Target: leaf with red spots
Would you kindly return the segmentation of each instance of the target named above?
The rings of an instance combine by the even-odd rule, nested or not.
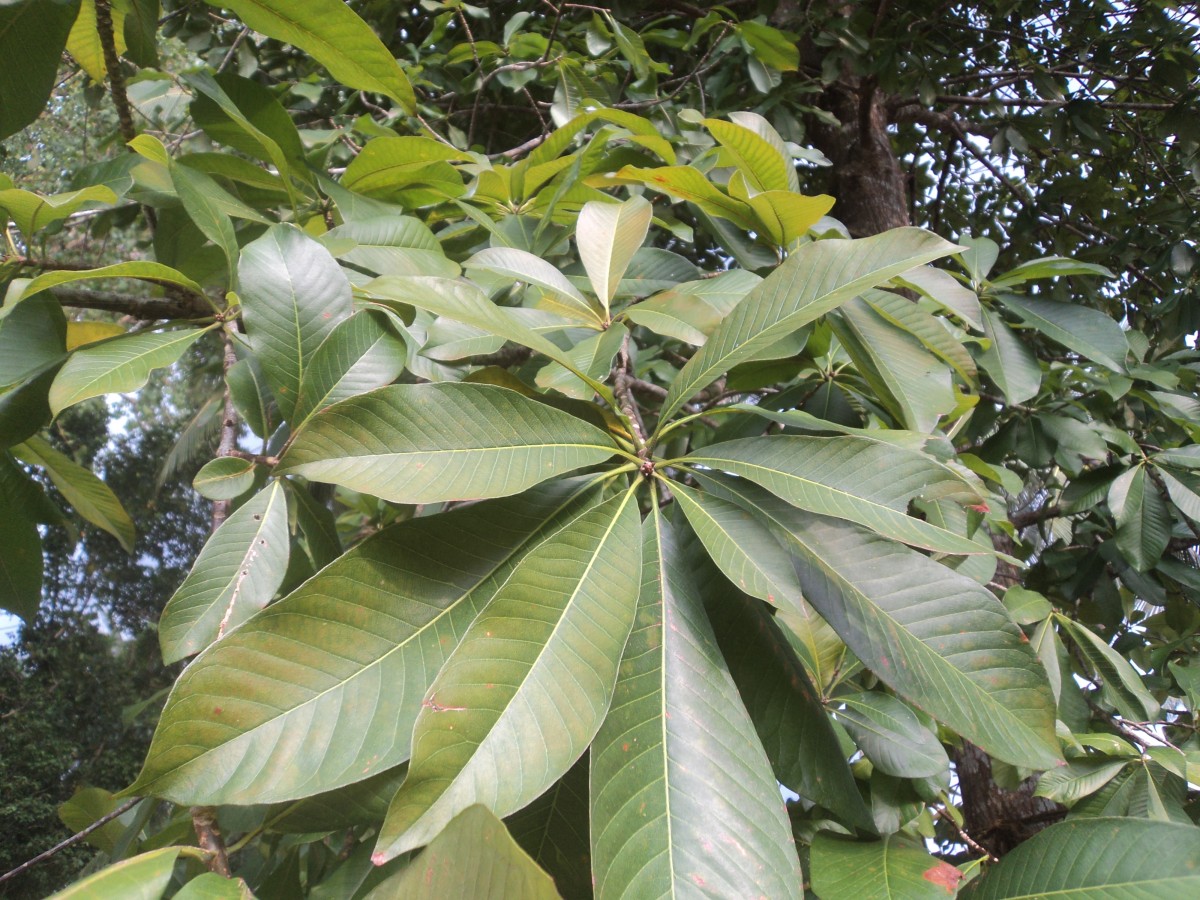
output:
[[[944,900],[955,895],[962,873],[954,867],[935,859],[917,842],[910,838],[894,834],[885,836],[881,841],[860,842],[825,831],[818,833],[811,846],[812,890],[823,900]]]

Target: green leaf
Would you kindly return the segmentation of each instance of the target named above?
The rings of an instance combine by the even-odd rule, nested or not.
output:
[[[1038,359],[1030,348],[994,313],[984,307],[983,312],[984,332],[992,345],[981,354],[980,364],[1001,391],[1009,403],[1019,404],[1037,395],[1041,385],[1042,374]]]
[[[393,385],[337,403],[312,417],[287,450],[276,471],[338,484],[396,502],[415,503],[507,496],[554,476],[606,460],[618,451],[612,438],[586,422],[502,388],[472,384]]]
[[[1134,819],[1095,818],[1070,820],[1050,826],[1005,855],[1001,862],[963,889],[962,900],[1021,900],[1051,896],[1065,900],[1103,900],[1110,897],[1125,900],[1189,900],[1200,892],[1200,830],[1194,826]]]
[[[175,863],[183,849],[179,847],[167,847],[138,855],[107,867],[75,883],[54,895],[50,900],[158,900],[166,889],[171,879]],[[199,851],[192,850],[189,855],[196,855]]]
[[[870,534],[850,524],[801,512],[741,479],[721,479],[721,491],[774,524],[797,556],[804,597],[822,614],[865,665],[897,693],[1001,760],[1030,768],[1047,769],[1058,764],[1058,742],[1054,733],[1055,703],[1043,671],[1027,641],[994,596],[976,582],[902,546]]]
[[[727,581],[714,573],[700,588],[719,647],[778,781],[803,797],[826,808],[853,825],[873,832],[875,827],[852,774],[840,742],[825,709],[802,664],[768,607],[730,589]],[[695,570],[699,579],[711,572],[702,562]]]
[[[76,789],[72,796],[57,808],[58,818],[73,832],[83,831],[115,810],[119,804],[110,791],[96,787],[84,787]],[[87,833],[87,843],[112,856],[128,826],[118,817]],[[132,814],[125,814],[131,818]]]
[[[397,215],[349,221],[325,233],[319,239],[338,260],[366,270],[376,275],[458,277],[460,266],[446,257],[436,237],[422,221],[414,217]]]
[[[238,360],[226,373],[226,382],[236,409],[249,428],[258,436],[265,439],[271,437],[279,424],[279,411],[274,401],[258,360],[251,356]]]
[[[1171,501],[1183,515],[1195,522],[1200,522],[1200,495],[1168,472],[1156,466],[1156,474],[1166,488]]]
[[[835,701],[835,715],[875,767],[886,774],[902,778],[930,778],[949,777],[949,760],[947,753],[935,734],[925,727],[908,706],[893,696],[877,692],[866,692],[852,695],[839,695]]]
[[[107,72],[102,44],[98,33],[95,0],[83,0],[79,13],[67,39],[66,49],[94,82],[103,83],[107,77]],[[126,9],[122,3],[110,4],[110,16],[116,55],[124,55],[126,48],[124,30]]]
[[[9,507],[10,498],[5,497],[4,515],[0,515],[0,608],[18,616],[28,624],[33,624],[40,603],[43,574],[43,560],[41,540],[36,522],[19,512],[19,508]]]
[[[653,214],[653,206],[642,197],[634,197],[622,203],[588,202],[580,211],[576,229],[576,238],[579,255],[595,293],[607,313],[623,276],[633,256],[645,240]]]
[[[592,509],[523,558],[506,583],[475,620],[430,687],[415,725],[410,775],[394,799],[380,833],[374,858],[377,863],[427,843],[454,816],[473,803],[482,803],[504,816],[530,803],[566,772],[592,741],[609,707],[622,651],[633,623],[640,576],[638,549],[639,515],[633,489]]]
[[[355,547],[288,596],[272,604],[202,654],[186,668],[169,697],[141,774],[129,792],[166,797],[180,803],[262,803],[309,796],[350,784],[399,765],[409,758],[409,735],[427,687],[469,623],[510,576],[517,560],[596,501],[579,482],[557,481],[510,499],[483,503],[387,528]],[[263,759],[287,757],[287,766],[262,766]]]
[[[21,296],[25,300],[44,290],[79,281],[112,278],[129,278],[183,287],[197,295],[204,296],[204,290],[198,283],[172,267],[149,261],[132,261],[86,270],[60,270],[43,273],[32,280],[25,288]]]
[[[931,856],[923,846],[911,838],[896,834],[885,835],[881,841],[860,842],[821,830],[813,841],[811,852],[812,890],[823,900],[944,900],[955,895],[963,873],[953,866]]]
[[[58,302],[48,295],[44,297],[23,300],[0,310],[0,390],[43,376],[48,368],[62,360],[66,354],[67,321]]]
[[[672,337],[698,346],[703,344],[724,317],[762,278],[743,269],[734,269],[712,278],[678,284],[623,311],[620,316],[665,336]]]
[[[907,299],[886,291],[872,290],[864,294],[864,301],[882,318],[916,338],[926,348],[956,370],[968,383],[973,384],[977,381],[976,364],[961,342],[953,336],[942,321],[930,315],[919,306]]]
[[[602,380],[608,376],[615,356],[620,350],[629,332],[623,324],[614,325],[575,344],[567,353],[577,369],[595,380]],[[581,401],[591,402],[594,394],[589,384],[583,382],[574,374],[557,363],[551,362],[540,370],[534,380],[538,387],[553,389]]]
[[[1104,698],[1125,717],[1137,722],[1152,721],[1158,717],[1161,706],[1145,687],[1139,674],[1127,660],[1099,637],[1079,623],[1060,615],[1055,615],[1059,624],[1074,640],[1079,650],[1102,679]]]
[[[751,230],[756,226],[756,221],[748,204],[729,196],[714,185],[697,169],[692,166],[663,166],[652,168],[642,168],[626,165],[616,173],[617,182],[643,184],[661,193],[693,203],[704,212],[729,220],[742,229]]]
[[[777,606],[797,612],[802,609],[803,597],[793,559],[771,532],[769,527],[741,506],[704,492],[693,491],[679,483],[671,483],[670,489],[692,528],[717,566],[729,581],[743,592]]]
[[[15,188],[0,190],[0,208],[8,213],[26,238],[32,238],[38,230],[65,219],[85,206],[95,204],[115,204],[119,198],[109,187],[96,185],[72,192],[45,196]]]
[[[474,326],[490,333],[518,343],[548,357],[579,376],[606,400],[612,401],[612,392],[607,387],[579,370],[565,352],[521,321],[509,311],[492,303],[478,287],[468,282],[441,278],[416,278],[382,277],[371,282],[365,289],[369,296],[410,306]]]
[[[334,831],[369,824],[377,825],[382,822],[391,799],[399,788],[407,774],[407,764],[403,764],[376,773],[363,780],[294,802],[282,804],[279,812],[269,816],[266,829],[274,832],[300,834]]]
[[[234,199],[211,177],[178,164],[169,166],[173,183],[186,213],[204,236],[221,250],[227,261],[229,288],[235,290],[239,253],[237,239],[231,219],[224,206]]]
[[[793,164],[781,147],[777,147],[749,128],[742,125],[717,119],[707,118],[701,122],[719,143],[732,162],[744,175],[750,186],[758,193],[770,191],[790,192],[799,191],[798,181]],[[826,213],[832,204],[830,197],[830,204],[825,209]]]
[[[240,291],[244,321],[251,346],[259,359],[285,419],[294,421],[305,371],[318,347],[340,321],[349,317],[353,310],[350,285],[338,264],[322,245],[293,226],[278,224],[243,249],[239,269]]]
[[[405,344],[386,325],[378,314],[363,310],[338,323],[312,355],[311,362],[304,371],[294,417],[299,424],[316,412],[332,404],[391,383],[402,373],[407,355]]]
[[[592,747],[592,854],[596,897],[655,897],[683,895],[801,897],[803,881],[784,808],[770,765],[719,651],[675,532],[654,505],[643,527],[642,560],[643,577],[635,627],[627,645],[612,706]]]
[[[136,537],[134,524],[111,489],[91,471],[55,449],[44,439],[34,436],[13,448],[14,455],[26,462],[43,468],[63,497],[83,518],[114,536],[126,551],[132,554]]]
[[[1004,293],[997,296],[1007,309],[1015,313],[1026,323],[1056,342],[1088,359],[1099,363],[1116,372],[1124,372],[1129,345],[1121,326],[1107,315],[1097,310],[1080,305],[1033,299]]]
[[[169,664],[199,652],[231,631],[268,603],[282,584],[289,557],[288,516],[286,494],[281,482],[275,481],[240,507],[214,532],[197,557],[188,576],[168,601],[161,616],[158,631],[164,662]]]
[[[975,292],[965,287],[948,272],[929,266],[919,266],[895,277],[894,282],[900,286],[914,290],[960,318],[977,331],[984,331],[983,314],[978,297]],[[963,238],[959,243],[966,243],[969,239]]]
[[[443,900],[447,898],[519,898],[531,900],[556,900],[559,896],[552,879],[518,846],[501,821],[484,805],[472,805],[456,815],[419,855],[400,872],[375,888],[363,900],[388,900],[399,897],[415,900]]]
[[[1101,759],[1083,758],[1069,761],[1067,765],[1043,773],[1038,782],[1035,796],[1048,798],[1069,808],[1078,800],[1096,792],[1123,771],[1128,763],[1129,759]]]
[[[688,464],[727,472],[754,481],[801,509],[858,523],[881,534],[912,545],[951,554],[977,554],[989,551],[967,538],[906,514],[908,504],[915,498],[941,498],[978,502],[972,489],[952,470],[918,453],[858,437],[818,437],[783,435],[723,442],[693,452],[682,460]]]
[[[1043,620],[1053,612],[1053,608],[1047,599],[1040,593],[1026,589],[1017,584],[1007,588],[1003,598],[1003,603],[1016,623],[1023,625],[1032,625]]]
[[[15,134],[40,116],[54,87],[66,41],[80,8],[80,0],[28,0],[0,5],[0,58],[5,62],[0,68],[0,141]]]
[[[603,319],[592,305],[555,266],[530,253],[519,249],[495,247],[482,250],[475,254],[463,264],[466,269],[480,269],[533,285],[552,294],[557,300],[556,308],[577,320],[598,327],[603,324]]]
[[[739,24],[736,29],[751,48],[757,60],[777,71],[797,71],[799,64],[799,50],[795,40],[789,38],[787,34],[773,27],[754,21],[747,21]]]
[[[506,819],[505,823],[514,839],[542,869],[554,879],[557,888],[564,897],[591,897],[592,881],[589,832],[589,781],[590,757],[586,752],[556,784],[531,804]]]
[[[1155,483],[1144,465],[1138,465],[1124,472],[1112,482],[1108,492],[1108,503],[1117,523],[1116,543],[1129,562],[1140,572],[1147,572],[1156,565],[1167,547],[1171,536],[1171,517]]]
[[[1111,271],[1103,266],[1062,257],[1046,257],[1025,262],[991,280],[990,287],[994,289],[1009,287],[1031,280],[1074,275],[1091,275],[1111,279],[1115,277]]]
[[[171,900],[254,900],[254,896],[243,879],[226,877],[213,872],[206,872],[187,882],[174,896]]]
[[[69,407],[89,399],[111,393],[123,393],[137,390],[144,386],[154,370],[173,365],[193,343],[210,329],[184,329],[164,332],[147,332],[125,335],[100,344],[90,345],[72,353],[58,373],[50,389],[49,402],[52,413],[56,416]]]
[[[660,412],[663,421],[679,409],[690,397],[726,371],[862,292],[900,273],[955,251],[955,246],[921,229],[903,228],[860,240],[824,240],[802,246],[755,288],[728,315],[697,354],[693,356],[676,377]]]
[[[238,457],[219,457],[204,465],[193,479],[193,487],[201,496],[214,501],[235,499],[248,491],[253,485],[255,478],[255,464],[250,460]]]
[[[262,34],[292,45],[310,55],[330,72],[334,79],[353,89],[382,94],[392,99],[408,114],[415,111],[415,97],[412,86],[400,65],[366,23],[340,0],[209,0],[213,5],[231,9],[245,25]]]

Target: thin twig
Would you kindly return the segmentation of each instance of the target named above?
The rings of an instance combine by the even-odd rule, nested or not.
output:
[[[68,838],[0,876],[0,884],[15,877],[66,849],[78,843],[97,830],[120,816],[135,806],[142,799],[134,797]]]

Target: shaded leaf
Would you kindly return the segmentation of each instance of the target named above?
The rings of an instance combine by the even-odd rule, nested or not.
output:
[[[1020,297],[1009,294],[999,294],[999,299],[1011,311],[1049,338],[1088,359],[1099,363],[1116,372],[1124,372],[1129,345],[1121,326],[1103,312],[1080,305]]]
[[[66,41],[80,8],[80,0],[27,0],[0,5],[0,57],[6,61],[0,68],[0,140],[6,139],[37,119],[42,112],[54,87]]]
[[[877,769],[889,775],[904,778],[935,778],[949,775],[949,757],[935,734],[925,727],[908,706],[891,695],[875,692],[864,692],[851,695],[840,695],[834,700],[836,717]]]
[[[176,860],[183,850],[179,847],[167,847],[138,855],[105,868],[73,884],[67,888],[53,895],[52,900],[131,900],[158,900],[166,889],[170,881]]]
[[[526,807],[506,819],[506,824],[513,837],[535,862],[553,878],[558,892],[569,900],[592,897],[592,887],[589,833],[589,779],[590,757],[586,752],[573,767],[545,793]]]
[[[1158,717],[1160,710],[1159,704],[1146,688],[1137,672],[1125,658],[1095,634],[1081,624],[1064,616],[1055,615],[1057,622],[1074,640],[1077,647],[1102,679],[1104,698],[1125,716],[1135,721],[1152,721]]]
[[[955,895],[963,873],[950,864],[932,857],[926,849],[911,838],[895,834],[885,835],[880,841],[860,842],[822,830],[814,839],[811,852],[812,884],[814,892],[824,900],[944,900]]]
[[[363,310],[338,323],[312,355],[310,364],[304,370],[294,416],[298,426],[314,413],[332,404],[388,384],[395,380],[403,371],[407,353],[404,343],[381,320],[379,314]]]

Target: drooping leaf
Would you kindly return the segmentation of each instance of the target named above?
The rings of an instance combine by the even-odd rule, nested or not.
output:
[[[297,427],[314,413],[332,404],[388,384],[395,380],[403,371],[407,353],[404,344],[381,320],[378,313],[359,311],[337,325],[315,351],[303,374],[295,414]]]
[[[1058,743],[1054,732],[1055,704],[1043,671],[1029,645],[997,599],[979,584],[901,545],[870,534],[851,524],[799,511],[743,479],[703,479],[774,524],[797,555],[804,596],[835,629],[864,664],[896,692],[1003,761],[1040,770],[1058,764]]]
[[[980,355],[980,364],[1010,403],[1023,403],[1036,395],[1041,386],[1042,376],[1040,365],[1031,348],[1021,341],[998,315],[984,308],[983,313],[984,332],[992,345]]]
[[[1171,516],[1146,466],[1139,465],[1128,470],[1113,481],[1108,492],[1108,503],[1117,523],[1116,545],[1139,572],[1148,571],[1155,566],[1166,549],[1171,535]]]
[[[1105,758],[1094,759],[1084,758],[1069,761],[1067,765],[1043,773],[1038,781],[1036,796],[1048,798],[1069,808],[1077,801],[1096,792],[1124,770],[1130,760]]]
[[[339,484],[397,502],[417,503],[505,496],[562,473],[604,461],[617,451],[612,438],[580,419],[501,388],[471,384],[393,385],[337,403],[312,417],[281,460],[276,471]]]
[[[367,270],[375,275],[457,277],[460,267],[446,256],[438,240],[424,223],[415,217],[399,215],[389,215],[353,220],[330,230],[319,238],[337,259]]]
[[[700,588],[719,647],[778,781],[805,798],[827,808],[848,823],[868,831],[876,830],[869,809],[864,803],[835,730],[801,662],[768,608],[752,598],[731,591],[727,582],[702,563],[695,568],[698,577],[709,576]]]
[[[283,582],[289,554],[288,520],[286,496],[282,483],[276,481],[240,507],[214,532],[197,557],[188,576],[168,601],[159,623],[159,638],[165,663],[171,663],[199,652],[235,628],[268,603]]]
[[[138,855],[102,869],[53,895],[52,900],[159,900],[170,881],[175,863],[183,849],[179,847],[167,847]]]
[[[638,512],[632,489],[590,510],[524,557],[505,584],[472,625],[430,687],[414,727],[411,773],[392,803],[378,839],[376,859],[388,859],[424,843],[463,808],[480,801],[504,816],[526,805],[565,773],[589,744],[609,706],[623,646],[632,626],[640,568],[636,563]],[[502,781],[491,775],[502,765],[508,774]]]
[[[897,834],[887,834],[880,841],[860,842],[822,830],[814,839],[811,852],[812,884],[814,892],[824,900],[944,900],[955,895],[963,873],[953,866],[935,858],[922,846],[911,838]]]
[[[246,331],[285,419],[293,421],[305,372],[316,350],[337,324],[352,313],[350,285],[336,262],[322,245],[293,226],[278,224],[243,249],[239,266],[240,293]]]
[[[398,896],[417,900],[443,900],[450,897],[495,898],[519,897],[531,900],[556,900],[559,896],[553,881],[517,844],[499,819],[483,805],[472,805],[456,815],[416,858],[399,873],[376,887],[363,900],[387,900]]]
[[[576,482],[557,481],[514,498],[480,504],[394,526],[355,547],[288,596],[268,607],[192,662],[172,690],[141,774],[129,791],[169,798],[178,802],[255,803],[297,799],[337,788],[399,765],[409,758],[408,736],[429,683],[477,613],[507,580],[517,559],[594,503],[594,494]],[[263,759],[287,758],[287,765],[262,766]]]
[[[136,534],[133,522],[112,490],[91,471],[55,449],[45,439],[35,436],[12,448],[14,455],[26,462],[43,468],[63,497],[83,518],[115,537],[127,552],[133,553]]]
[[[635,627],[627,645],[612,706],[592,748],[592,852],[596,897],[654,897],[696,893],[729,897],[764,896],[782,898],[802,896],[802,878],[780,795],[767,759],[719,651],[673,529],[654,506],[643,527],[643,580]]]
[[[664,421],[695,393],[724,372],[867,289],[913,267],[954,252],[955,246],[925,231],[909,228],[890,231],[873,237],[853,241],[833,240],[820,241],[801,247],[747,295],[721,323],[701,350],[689,360],[673,381],[661,412]]]
[[[622,203],[589,202],[581,209],[576,229],[576,237],[580,258],[588,274],[593,290],[607,312],[623,276],[634,254],[644,241],[653,215],[653,206],[642,197],[634,197]]]
[[[172,365],[209,329],[182,329],[177,331],[135,333],[115,338],[102,344],[85,347],[72,353],[58,373],[50,389],[49,402],[52,413],[56,416],[69,407],[89,399],[107,394],[135,391],[145,385],[154,370]]]
[[[925,727],[907,705],[893,696],[878,692],[863,692],[852,695],[840,695],[835,699],[836,716],[877,769],[889,775],[904,778],[926,778],[949,776],[949,757],[935,734]]]
[[[1147,689],[1138,673],[1124,657],[1095,634],[1080,623],[1061,615],[1056,615],[1055,619],[1072,638],[1082,654],[1101,677],[1105,699],[1119,710],[1121,714],[1135,721],[1151,721],[1159,717],[1160,704]]]
[[[49,367],[62,360],[66,352],[65,344],[68,325],[61,307],[53,298],[48,296],[23,300],[12,307],[5,307],[0,321],[0,390],[43,375]]]
[[[1200,891],[1200,829],[1190,825],[1117,818],[1072,819],[1048,827],[1009,853],[983,876],[971,882],[960,895],[966,900],[1019,900],[1051,896],[1065,900],[1084,900],[1119,897],[1123,900],[1189,900]]]
[[[0,140],[8,138],[35,120],[42,112],[53,89],[67,38],[80,8],[80,0],[27,0],[0,5],[0,57],[6,61],[0,69]]]
[[[4,514],[0,516],[0,608],[20,617],[27,623],[33,623],[40,603],[43,574],[43,560],[41,540],[36,523],[9,505],[13,499],[6,496]]]
[[[78,270],[61,270],[46,272],[36,277],[26,285],[21,296],[26,299],[51,288],[80,281],[114,278],[130,278],[182,287],[199,296],[204,296],[204,290],[198,283],[172,267],[149,261],[130,261],[92,269]]]
[[[922,455],[857,437],[772,436],[729,441],[698,450],[685,457],[686,463],[723,471],[752,480],[802,509],[859,523],[883,535],[927,549],[956,554],[975,554],[987,551],[972,540],[906,514],[908,503],[915,497],[969,498],[972,491],[954,472]]]
[[[0,190],[0,206],[12,219],[27,238],[33,237],[36,232],[56,222],[62,221],[83,207],[94,204],[102,205],[116,203],[118,198],[110,188],[102,185],[97,185],[70,192],[48,196],[14,188]]]
[[[258,32],[294,46],[310,55],[325,67],[336,80],[351,88],[382,94],[392,99],[407,113],[415,111],[415,97],[412,86],[400,65],[366,23],[340,0],[211,0],[212,4],[230,9],[248,26]]]

